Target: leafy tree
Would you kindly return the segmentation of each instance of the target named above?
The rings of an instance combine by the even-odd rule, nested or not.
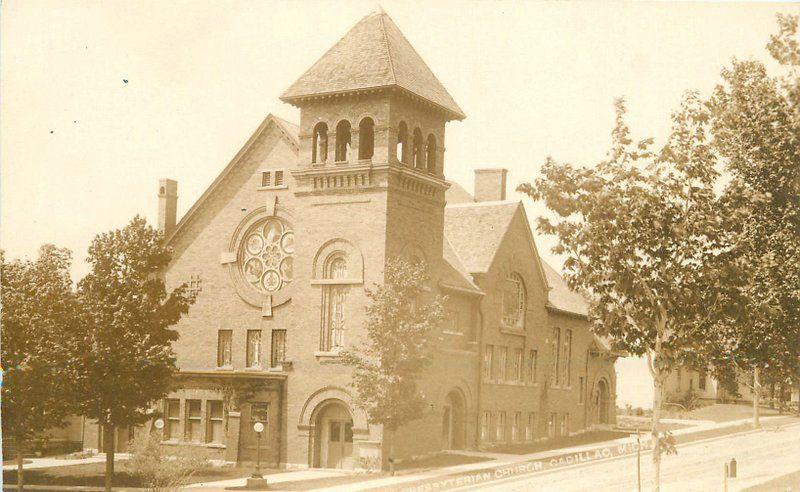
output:
[[[401,259],[394,259],[387,262],[384,274],[385,282],[366,292],[370,302],[366,310],[366,341],[359,346],[346,349],[342,354],[342,362],[354,368],[353,385],[357,392],[357,402],[367,413],[370,423],[382,425],[390,436],[389,464],[393,471],[392,444],[394,433],[401,426],[422,416],[426,405],[425,398],[416,385],[424,370],[431,363],[431,355],[428,349],[429,333],[444,320],[444,297],[430,293],[426,285],[429,279],[423,262],[411,263]]]
[[[787,70],[783,76],[771,77],[762,62],[734,60],[722,73],[722,83],[717,86],[709,103],[711,111],[714,149],[725,161],[732,180],[724,191],[726,226],[736,236],[735,260],[745,267],[747,283],[743,291],[748,307],[741,317],[728,323],[724,357],[737,368],[751,368],[754,402],[753,425],[759,426],[759,404],[764,377],[779,381],[797,380],[800,370],[800,51],[797,35],[798,17],[778,15],[779,33],[773,36],[767,46],[774,59]]]
[[[114,468],[114,431],[116,427],[125,427],[142,423],[148,419],[147,408],[168,393],[172,376],[176,369],[175,358],[171,345],[179,335],[171,329],[187,311],[194,300],[185,283],[168,294],[160,274],[170,261],[170,251],[164,244],[163,235],[148,225],[143,218],[136,216],[125,228],[97,235],[89,247],[90,273],[79,282],[78,291],[85,315],[85,327],[82,356],[80,360],[80,408],[83,415],[96,420],[102,428],[106,453],[106,490],[111,488]]]
[[[660,428],[664,380],[676,366],[693,362],[696,353],[702,353],[717,342],[715,334],[707,329],[731,304],[727,302],[736,272],[734,268],[710,269],[708,259],[729,253],[727,238],[721,234],[714,188],[718,175],[714,168],[715,160],[707,139],[708,113],[696,94],[689,93],[673,117],[673,129],[665,146],[657,153],[651,150],[652,138],[633,144],[624,117],[625,109],[623,100],[616,101],[617,117],[608,158],[593,167],[576,167],[548,158],[534,184],[522,184],[518,189],[536,200],[542,200],[552,213],[550,218],[539,218],[538,229],[543,233],[556,235],[558,240],[553,253],[567,255],[563,274],[571,287],[583,290],[592,300],[590,314],[596,334],[610,336],[616,348],[638,356],[646,356],[654,387],[652,430],[655,489],[659,490],[661,450],[674,450],[669,438]]]
[[[70,277],[71,251],[44,244],[39,251],[39,256],[35,261],[23,260],[6,261],[5,254],[0,250],[0,272],[2,304],[2,407],[3,433],[8,437],[13,437],[17,448],[18,486],[21,491],[24,484],[22,459],[26,443],[36,435],[54,427],[61,427],[71,408],[70,401],[73,361],[77,346],[74,337],[77,324],[77,305]]]

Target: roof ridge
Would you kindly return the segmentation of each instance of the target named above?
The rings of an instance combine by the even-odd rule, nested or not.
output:
[[[389,15],[383,11],[382,7],[378,6],[379,10],[378,15],[380,15],[381,29],[383,37],[387,55],[389,65],[389,69],[391,73],[391,79],[395,85],[399,85],[397,79],[395,72],[394,66],[394,62],[386,30],[385,19]]]

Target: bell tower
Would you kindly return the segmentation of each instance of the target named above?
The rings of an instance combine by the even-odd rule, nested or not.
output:
[[[443,230],[444,193],[448,186],[444,178],[445,123],[452,120],[462,120],[466,116],[386,13],[380,10],[366,16],[355,25],[281,96],[281,100],[301,109],[299,162],[294,174],[297,198],[323,203],[350,201],[349,212],[381,232],[382,236],[372,238],[384,246],[385,257],[401,255],[411,247],[421,248],[427,259],[441,258]]]

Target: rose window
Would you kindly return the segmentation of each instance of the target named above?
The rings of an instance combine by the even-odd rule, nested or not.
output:
[[[287,224],[276,218],[271,218],[257,223],[247,231],[239,253],[239,260],[245,280],[256,289],[267,294],[275,293],[292,281],[293,275],[294,234]]]

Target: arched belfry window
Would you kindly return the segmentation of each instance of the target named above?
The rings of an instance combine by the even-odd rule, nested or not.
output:
[[[398,129],[396,156],[403,164],[409,164],[409,135],[407,126],[405,122],[400,122]]]
[[[359,159],[372,159],[374,152],[374,122],[372,118],[366,117],[359,122]]]
[[[424,167],[423,155],[423,140],[422,133],[418,127],[414,132],[413,150],[414,154],[413,158],[414,162],[414,167],[420,169]]]
[[[512,273],[505,281],[503,292],[503,316],[502,323],[506,328],[520,329],[524,329],[524,318],[526,307],[526,295],[525,286],[522,277],[516,273]]]
[[[322,306],[322,317],[321,350],[327,352],[336,352],[344,347],[346,319],[345,304],[349,289],[347,260],[344,254],[339,251],[330,255],[324,264],[324,278]]]
[[[428,172],[434,174],[436,173],[436,158],[437,150],[436,137],[432,134],[430,134],[427,139],[426,151],[427,169]]]
[[[312,163],[322,163],[327,160],[328,146],[328,128],[326,123],[320,122],[314,127],[313,136],[312,159]]]
[[[335,160],[338,162],[348,161],[351,153],[351,126],[348,120],[342,120],[337,124],[336,131],[336,141]]]

